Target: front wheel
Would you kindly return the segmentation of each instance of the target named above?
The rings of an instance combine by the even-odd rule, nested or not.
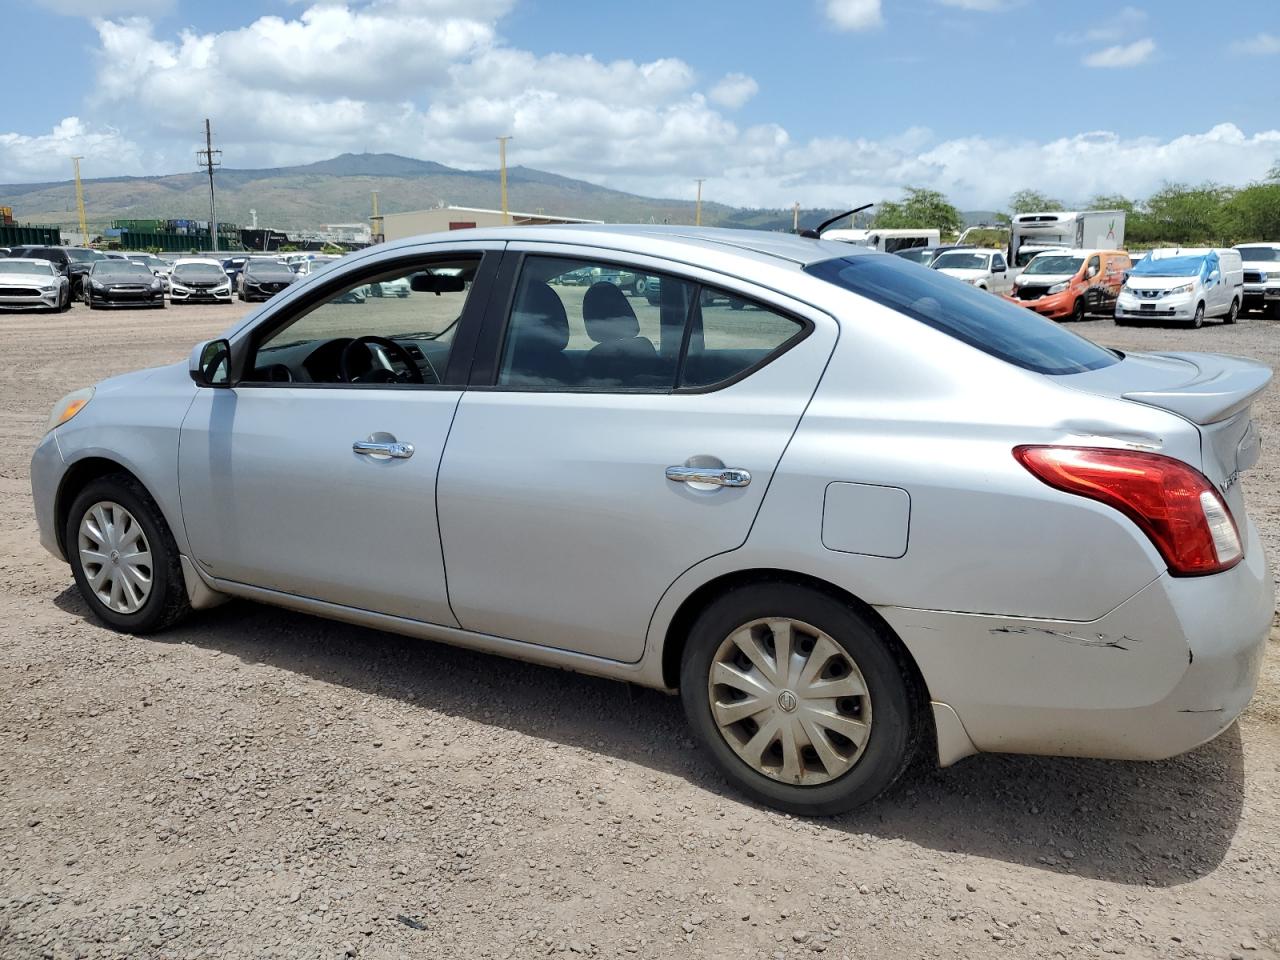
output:
[[[1071,314],[1071,318],[1073,322],[1082,322],[1085,318],[1085,304],[1083,298],[1077,298],[1074,303]]]
[[[1198,304],[1190,324],[1192,328],[1197,329],[1202,328],[1205,315],[1205,304],[1201,302]]]
[[[66,550],[77,585],[94,616],[119,631],[142,634],[165,628],[190,612],[176,544],[161,512],[146,490],[131,476],[113,473],[90,482],[73,501],[64,530]]]
[[[680,687],[685,710],[694,734],[732,784],[761,802],[798,815],[833,815],[871,801],[893,783],[909,765],[920,742],[921,712],[908,669],[883,631],[850,606],[826,594],[795,584],[777,582],[738,587],[712,602],[695,622],[682,660]]]

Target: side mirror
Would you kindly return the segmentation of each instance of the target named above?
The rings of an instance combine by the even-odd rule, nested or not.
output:
[[[410,289],[415,292],[426,293],[463,292],[465,288],[465,282],[461,276],[433,274],[424,272],[412,274],[410,280]]]
[[[226,339],[217,339],[198,344],[193,350],[189,362],[189,373],[192,380],[200,387],[230,387],[230,345]]]

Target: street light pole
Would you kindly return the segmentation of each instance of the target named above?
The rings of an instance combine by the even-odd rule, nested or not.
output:
[[[82,236],[82,243],[87,246],[89,242],[84,200],[79,161],[84,158],[81,155],[72,157],[74,171],[76,196],[80,229]]]
[[[500,176],[501,208],[504,226],[511,223],[508,205],[506,147],[507,142],[514,137],[509,135],[497,137],[500,147]]]
[[[695,212],[695,226],[701,226],[701,204],[702,184],[706,178],[696,178],[697,190]]]

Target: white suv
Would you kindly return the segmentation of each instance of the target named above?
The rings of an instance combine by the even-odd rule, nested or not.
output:
[[[1239,252],[1243,262],[1244,278],[1243,309],[1250,310],[1256,309],[1268,311],[1273,318],[1280,318],[1280,243],[1252,243],[1237,245],[1233,248]]]

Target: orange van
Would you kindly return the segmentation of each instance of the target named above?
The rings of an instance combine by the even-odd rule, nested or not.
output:
[[[1054,320],[1082,320],[1089,312],[1111,315],[1131,262],[1127,252],[1115,250],[1089,250],[1061,249],[1042,252],[1034,257],[1014,281],[1012,293],[1006,298]]]

